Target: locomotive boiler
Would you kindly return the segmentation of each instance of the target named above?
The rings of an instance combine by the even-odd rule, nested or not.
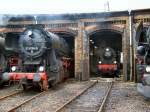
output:
[[[11,68],[11,72],[6,72],[2,74],[2,80],[4,81],[8,81],[12,80],[15,81],[19,81],[23,88],[24,89],[25,89],[29,86],[35,86],[40,87],[41,90],[47,90],[49,86],[50,85],[54,85],[62,80],[64,75],[63,72],[63,64],[62,57],[69,57],[69,50],[68,45],[64,39],[51,32],[49,32],[40,27],[34,26],[29,26],[31,27],[27,27],[25,31],[19,35],[13,38],[7,37],[6,38],[5,46],[7,50],[10,50],[15,52],[19,54],[18,61],[18,65],[12,66]]]
[[[118,66],[118,64],[117,55],[114,49],[109,47],[104,47],[106,48],[102,49],[99,57],[99,61],[97,66],[98,72],[99,74],[104,75],[112,75],[117,76],[118,74],[118,69],[119,71]]]

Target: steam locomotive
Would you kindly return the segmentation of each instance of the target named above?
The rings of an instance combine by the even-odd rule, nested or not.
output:
[[[11,36],[6,36],[5,41],[5,49],[9,51],[12,51],[19,55],[16,56],[11,58],[11,60],[13,63],[11,66],[9,71],[4,72],[1,77],[2,81],[2,82],[13,81],[19,81],[21,86],[24,88],[22,89],[27,89],[28,86],[34,86],[39,87],[41,91],[43,90],[47,90],[49,86],[50,85],[54,85],[59,82],[63,80],[64,76],[63,71],[63,61],[62,57],[69,57],[68,55],[70,51],[68,45],[64,39],[51,32],[44,30],[44,28],[35,26],[30,26],[26,28],[26,30],[22,33],[18,34],[12,38]],[[16,64],[14,64],[15,61]]]
[[[118,69],[119,71],[118,67],[118,63],[117,54],[114,49],[109,47],[104,47],[106,48],[102,49],[101,54],[99,58],[99,61],[97,66],[98,70],[98,73],[102,75],[110,75],[113,76],[111,75],[118,76]]]
[[[149,97],[150,99],[150,28],[149,26],[148,31],[147,29],[145,36],[146,34],[145,39],[146,37],[146,42],[140,42],[138,46],[137,47],[136,61],[137,71],[137,82],[138,80],[137,88],[138,92],[145,96],[145,97]]]
[[[0,34],[0,87],[2,84],[1,79],[3,78],[1,77],[3,72],[5,71],[7,67],[6,63],[6,59],[4,47],[5,39],[3,34]]]

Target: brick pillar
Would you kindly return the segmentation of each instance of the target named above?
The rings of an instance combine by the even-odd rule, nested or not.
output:
[[[75,39],[75,78],[78,80],[82,80],[82,62],[81,64],[82,60],[82,53],[83,55],[82,48],[83,50],[82,46],[83,48],[82,39],[82,30],[84,26],[84,24],[83,23],[79,21],[78,24],[78,34],[76,38]]]
[[[75,39],[75,78],[78,80],[88,80],[89,78],[89,60],[88,56],[89,57],[87,52],[89,51],[87,50],[89,46],[87,42],[88,42],[88,39],[84,30],[84,22],[79,21],[78,24],[78,34],[76,38]]]
[[[127,67],[128,58],[128,54],[127,56],[128,51],[127,46],[127,33],[125,28],[124,30],[122,40],[123,44],[122,48],[123,47],[122,51],[123,49],[123,80],[126,81],[127,81],[127,74],[128,76],[127,72],[127,69],[128,65]]]
[[[83,65],[82,70],[82,80],[89,80],[90,75],[89,64],[89,39],[85,30],[83,30],[83,49],[82,62],[82,67]]]

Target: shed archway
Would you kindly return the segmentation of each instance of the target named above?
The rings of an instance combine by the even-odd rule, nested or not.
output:
[[[75,61],[74,52],[75,54],[74,47],[74,42],[76,35],[76,33],[74,32],[70,32],[62,30],[59,31],[60,30],[54,31],[53,32],[62,38],[65,39],[65,40],[67,43],[69,47],[69,56],[68,56],[63,59],[67,61],[66,62],[65,65],[68,61],[69,63],[68,62],[69,66],[68,64],[69,68],[68,67],[69,71],[68,73],[68,71],[64,71],[65,73],[64,74],[70,77],[76,77],[74,76],[75,74]]]
[[[114,51],[116,55],[116,59],[111,62],[112,63],[117,62],[119,67],[118,66],[119,70],[119,74],[120,76],[123,68],[123,50],[122,46],[123,42],[122,43],[123,39],[122,39],[123,37],[122,32],[118,31],[119,30],[109,29],[101,29],[99,30],[94,31],[89,34],[89,57],[90,73],[91,77],[96,76],[96,77],[98,76],[111,77],[118,76],[118,73],[117,75],[115,74],[101,74],[101,72],[99,72],[98,67],[98,66],[100,62],[105,64],[105,62],[102,62],[101,58],[99,57],[103,56],[103,52],[102,51],[106,48],[112,48]]]

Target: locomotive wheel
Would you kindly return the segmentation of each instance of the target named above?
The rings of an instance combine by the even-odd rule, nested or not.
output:
[[[42,85],[43,91],[47,91],[48,89],[48,84],[47,80],[43,80]]]

